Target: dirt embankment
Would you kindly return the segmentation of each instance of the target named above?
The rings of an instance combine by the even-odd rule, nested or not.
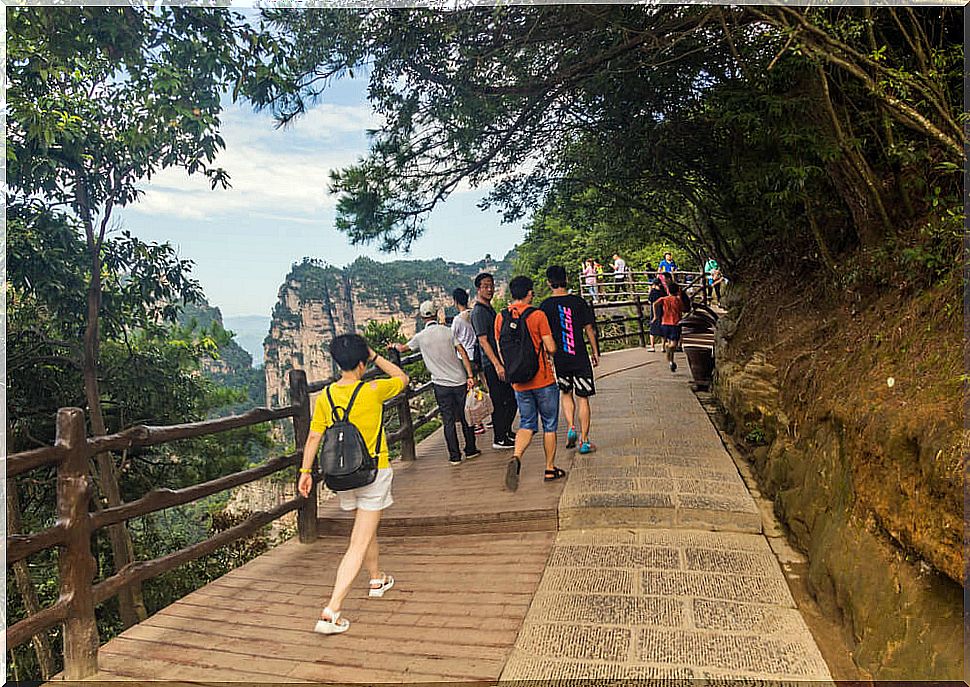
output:
[[[777,274],[753,288],[735,291],[729,314],[720,324],[716,394],[733,422],[735,437],[749,449],[764,492],[774,499],[776,511],[810,559],[810,583],[822,607],[842,618],[858,665],[878,679],[960,679],[963,674],[962,610],[963,558],[963,417],[962,314],[959,280],[955,277],[932,289],[887,292],[876,297],[837,289],[824,281]]]

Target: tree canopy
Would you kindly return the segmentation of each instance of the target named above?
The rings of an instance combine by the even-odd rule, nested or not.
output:
[[[355,242],[376,241],[386,249],[406,248],[422,231],[422,219],[461,184],[492,186],[486,202],[500,205],[509,220],[554,205],[571,215],[581,212],[618,224],[635,216],[644,240],[674,240],[689,252],[716,252],[729,266],[765,240],[800,243],[821,261],[844,245],[881,245],[931,205],[934,193],[949,207],[958,201],[958,175],[965,139],[960,108],[963,73],[960,12],[954,8],[864,8],[716,7],[696,5],[538,5],[443,11],[419,9],[263,11],[286,45],[272,78],[266,78],[255,101],[273,110],[284,124],[302,113],[334,79],[360,71],[369,74],[369,99],[386,122],[374,134],[368,155],[332,176],[331,190],[339,192],[338,225]]]

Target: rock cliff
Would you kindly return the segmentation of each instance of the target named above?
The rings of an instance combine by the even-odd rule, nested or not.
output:
[[[430,299],[451,314],[451,290],[460,286],[472,292],[474,278],[483,268],[482,264],[449,263],[442,260],[404,260],[382,263],[361,257],[348,267],[338,268],[308,257],[294,266],[279,289],[279,298],[273,312],[269,333],[264,342],[264,368],[267,404],[273,408],[289,403],[288,374],[289,369],[305,369],[310,381],[329,378],[335,371],[328,352],[328,344],[338,334],[361,331],[369,322],[400,321],[402,335],[411,336],[416,331],[418,320],[417,312],[420,302]],[[509,268],[508,263],[504,261],[486,266],[501,282]]]
[[[959,309],[940,305],[959,301],[952,284],[913,294],[892,294],[867,302],[826,292],[824,284],[795,289],[779,280],[764,282],[732,302],[729,314],[719,321],[715,393],[728,415],[735,439],[747,449],[762,492],[774,500],[776,514],[787,525],[792,541],[809,555],[808,586],[828,616],[841,619],[857,665],[877,679],[959,679],[963,674],[962,614],[963,546],[962,458],[964,436],[960,403]]]

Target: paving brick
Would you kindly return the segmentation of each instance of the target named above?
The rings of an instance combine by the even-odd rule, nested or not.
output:
[[[516,649],[538,656],[619,662],[625,662],[630,653],[633,632],[629,628],[598,626],[578,626],[566,624],[527,623],[523,628],[516,643]]]
[[[540,583],[539,590],[544,591],[556,591],[573,592],[580,590],[590,593],[633,594],[636,586],[636,572],[628,570],[577,568],[548,568]]]
[[[683,627],[685,618],[683,600],[658,597],[637,597],[617,595],[607,595],[565,594],[557,592],[538,592],[529,613],[548,621],[603,624],[615,624],[631,626],[646,625],[656,625],[674,627]]]
[[[807,679],[828,677],[828,672],[815,645],[804,641],[748,636],[713,634],[697,631],[673,630],[651,628],[639,630],[635,648],[637,660],[649,663],[672,663],[697,667],[732,668],[768,676],[784,676]]]
[[[669,571],[643,571],[640,575],[643,593],[653,595],[665,595],[699,597],[717,599],[755,601],[795,607],[786,583],[779,573],[777,577],[764,577]]]

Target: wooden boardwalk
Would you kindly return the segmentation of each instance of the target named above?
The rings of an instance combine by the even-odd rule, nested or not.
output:
[[[557,464],[570,470],[575,459],[575,477],[554,483],[543,483],[541,447],[535,442],[524,457],[521,484],[516,494],[502,491],[504,469],[511,452],[491,450],[461,466],[449,465],[440,431],[420,445],[417,461],[395,466],[394,505],[388,512],[381,533],[382,565],[398,583],[384,599],[367,599],[364,571],[345,603],[345,616],[354,624],[347,634],[324,637],[311,632],[347,542],[348,516],[328,500],[318,512],[323,534],[312,545],[289,541],[193,593],[103,645],[99,657],[101,671],[90,680],[280,683],[478,682],[543,677],[764,677],[820,680],[828,675],[791,602],[777,564],[756,532],[739,535],[737,526],[722,537],[694,530],[634,530],[648,520],[666,529],[689,513],[702,530],[721,529],[720,519],[708,519],[713,500],[749,533],[746,510],[737,506],[730,468],[705,467],[705,453],[724,461],[705,414],[686,390],[686,376],[671,377],[658,356],[639,349],[610,353],[596,374],[601,381],[593,424],[602,451],[587,460],[561,448]],[[673,411],[680,421],[700,423],[685,434],[666,437],[676,452],[649,456],[661,431],[649,423]],[[712,606],[738,626],[725,633],[702,623]],[[611,516],[610,524],[598,522],[619,501],[639,514],[626,524]],[[558,532],[563,504],[582,501],[568,532]],[[750,644],[761,663],[740,660],[735,649]],[[697,490],[708,482],[716,491],[698,506]],[[674,498],[667,517],[658,519],[656,505]],[[672,641],[685,649],[672,657],[662,648]],[[619,494],[617,475],[632,475]],[[734,576],[720,571],[725,561],[734,566]],[[758,620],[751,628],[743,628],[747,616]]]

